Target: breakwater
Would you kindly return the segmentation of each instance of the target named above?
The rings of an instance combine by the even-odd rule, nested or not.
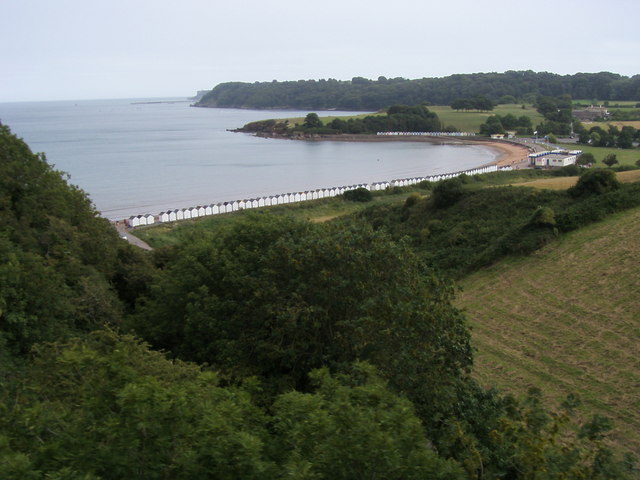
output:
[[[499,167],[495,165],[487,165],[487,166],[456,172],[437,175],[416,177],[371,183],[325,188],[307,191],[283,193],[264,197],[230,201],[207,205],[202,205],[177,209],[171,209],[155,214],[144,214],[132,216],[124,220],[125,224],[130,227],[146,226],[157,223],[172,222],[227,213],[254,208],[258,208],[333,197],[340,195],[347,191],[362,188],[372,191],[379,191],[395,187],[404,187],[417,184],[424,181],[435,182],[456,177],[463,174],[470,175],[484,174],[501,170],[511,170],[511,167]]]

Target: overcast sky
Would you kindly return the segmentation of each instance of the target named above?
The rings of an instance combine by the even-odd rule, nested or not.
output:
[[[236,0],[2,0],[0,23],[0,101],[9,101],[188,96],[226,81],[258,81],[364,77],[374,79],[379,76],[413,78],[446,76],[454,73],[501,72],[508,70],[546,71],[563,74],[609,71],[629,76],[640,73],[639,0],[546,0],[527,2],[482,2],[475,0],[328,0],[308,1]]]

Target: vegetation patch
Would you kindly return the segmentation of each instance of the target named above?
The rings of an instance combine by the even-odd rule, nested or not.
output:
[[[556,400],[571,392],[578,394],[583,400],[586,414],[598,413],[612,417],[616,425],[614,437],[616,443],[640,454],[640,366],[636,352],[640,337],[637,263],[633,260],[640,255],[640,210],[633,209],[562,237],[530,257],[510,258],[461,280],[462,291],[456,303],[468,313],[473,329],[473,343],[477,350],[475,376],[486,386],[495,386],[521,395],[532,385],[540,386],[549,400]]]

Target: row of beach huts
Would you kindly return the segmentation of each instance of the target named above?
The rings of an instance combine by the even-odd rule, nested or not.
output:
[[[472,137],[476,134],[472,132],[408,132],[390,131],[388,132],[377,132],[377,136],[425,136],[448,137]]]
[[[126,226],[133,228],[157,223],[172,222],[232,212],[241,210],[286,204],[338,196],[347,191],[362,188],[372,191],[380,191],[388,188],[409,186],[425,181],[434,182],[458,176],[462,174],[473,175],[495,172],[499,169],[495,164],[474,169],[446,174],[378,182],[370,184],[363,184],[319,189],[310,191],[279,194],[266,197],[238,200],[208,205],[166,210],[156,215],[150,214],[136,215],[125,219]],[[512,167],[503,167],[499,170],[510,170]]]

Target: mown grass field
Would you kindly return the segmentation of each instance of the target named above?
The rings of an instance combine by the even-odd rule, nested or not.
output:
[[[557,190],[565,190],[575,185],[579,177],[554,177],[552,178],[545,178],[512,182],[512,184],[516,186],[528,186],[536,188],[541,188]],[[619,181],[623,183],[627,183],[640,182],[640,170],[630,170],[632,171],[621,172],[617,172],[616,175]]]
[[[524,115],[531,117],[531,121],[534,126],[541,122],[544,118],[530,105],[525,105],[526,109],[522,109],[522,104],[510,104],[508,105],[499,105],[493,111],[487,112],[470,112],[456,111],[447,106],[429,106],[428,109],[436,113],[442,123],[446,126],[452,125],[461,131],[479,132],[480,125],[485,122],[488,117],[495,114],[504,115],[511,113],[517,117]],[[317,112],[319,116],[325,125],[335,118],[341,118],[345,120],[352,118],[363,118],[370,115],[378,115],[378,113],[368,113],[352,116],[338,116],[326,114],[326,112]],[[291,125],[300,124],[304,121],[304,117],[293,117],[287,119]]]
[[[457,111],[448,106],[428,106],[429,110],[435,112],[438,116],[440,120],[445,126],[452,125],[461,131],[479,132],[480,125],[485,122],[488,117],[496,114],[503,116],[510,113],[518,117],[525,115],[531,118],[532,125],[535,126],[543,121],[543,117],[536,110],[532,105],[525,105],[526,109],[522,109],[522,104],[508,104],[506,105],[499,105],[489,112],[471,112]]]
[[[640,160],[640,149],[636,148],[629,149],[625,149],[605,147],[593,147],[588,145],[578,144],[559,144],[561,147],[569,149],[579,149],[586,153],[588,152],[593,154],[599,166],[603,166],[602,161],[606,155],[615,154],[620,165],[635,165],[636,161]]]
[[[573,102],[574,108],[577,108],[589,106],[593,104],[597,106],[604,105],[603,101],[585,99],[579,100],[574,99]],[[620,106],[633,107],[640,102],[636,100],[622,101],[616,100],[614,101],[609,101],[608,108],[615,108]]]
[[[577,393],[583,401],[581,415],[600,413],[613,419],[616,425],[611,439],[616,445],[640,455],[640,294],[640,276],[638,272],[640,253],[640,209],[634,209],[567,235],[530,256],[508,259],[468,277],[461,282],[463,290],[456,303],[466,311],[471,323],[473,344],[477,350],[475,357],[475,376],[484,386],[495,386],[501,390],[521,395],[531,386],[541,387],[549,404],[556,404],[569,393]]]

